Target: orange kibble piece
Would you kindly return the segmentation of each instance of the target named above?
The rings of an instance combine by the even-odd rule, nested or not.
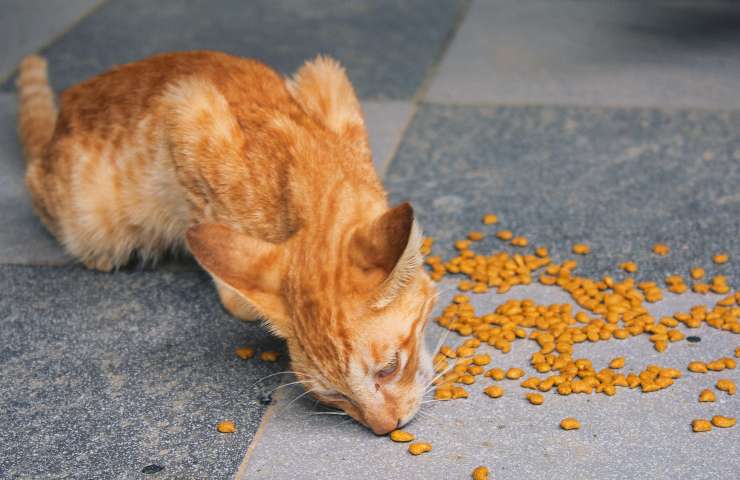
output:
[[[534,405],[540,405],[544,403],[544,398],[541,394],[537,393],[530,393],[526,395],[526,397],[529,402]]]
[[[498,219],[496,215],[494,214],[487,214],[483,216],[482,220],[483,224],[488,225],[494,224],[498,223]]]
[[[670,247],[664,244],[658,243],[653,246],[653,253],[654,253],[661,256],[665,256],[669,254],[670,252]]]
[[[707,366],[704,362],[693,361],[688,364],[688,370],[695,373],[707,373],[708,369],[707,370]]]
[[[236,431],[236,427],[234,422],[230,420],[224,420],[226,421],[222,421],[217,424],[217,430],[221,433],[233,433]]]
[[[244,360],[250,359],[251,358],[255,355],[255,351],[253,348],[247,347],[241,347],[243,348],[238,348],[235,350],[235,354],[240,358]]]
[[[560,427],[565,430],[576,430],[580,428],[580,422],[575,418],[571,417],[567,417],[560,422]]]
[[[624,262],[620,264],[619,263],[619,268],[629,273],[633,273],[637,272],[638,268],[637,264],[635,262],[629,261],[628,262]]]
[[[483,390],[483,392],[487,395],[492,398],[498,398],[502,396],[503,396],[504,392],[503,388],[496,385],[491,385]]]
[[[480,467],[475,468],[472,473],[471,476],[472,476],[472,480],[488,480],[489,478],[489,471],[487,467],[483,466],[478,466]]]
[[[574,254],[583,255],[590,253],[590,248],[588,245],[581,243],[573,244],[572,251]]]
[[[485,236],[482,232],[478,231],[472,231],[468,233],[468,239],[472,241],[478,241],[482,240]]]
[[[511,231],[507,230],[502,230],[496,233],[496,237],[500,239],[501,240],[507,241],[512,239],[513,238],[513,234]]]
[[[704,269],[703,269],[699,267],[694,267],[696,268],[692,268],[690,272],[692,279],[696,280],[700,279],[704,277],[705,273]]]
[[[711,431],[712,425],[708,420],[702,419],[696,419],[691,422],[693,432],[704,432]]]
[[[519,237],[516,237],[511,240],[511,244],[517,247],[526,247],[528,244],[528,240],[526,237],[522,236],[517,236]]]
[[[625,360],[624,357],[615,357],[609,364],[609,368],[614,369],[619,369],[623,368],[625,364]]]
[[[516,368],[510,368],[506,373],[506,378],[513,380],[515,380],[521,378],[525,373],[522,369]]]
[[[714,255],[712,258],[714,263],[719,265],[727,263],[729,260],[729,255],[725,253],[721,253]]]
[[[541,258],[547,257],[549,254],[547,247],[542,246],[544,247],[538,247],[535,251],[535,255]]]
[[[699,402],[714,402],[716,399],[714,392],[708,389],[705,389],[700,392],[699,397]]]
[[[270,362],[274,362],[278,361],[280,354],[279,352],[273,351],[265,351],[260,354],[260,359],[264,361]]]

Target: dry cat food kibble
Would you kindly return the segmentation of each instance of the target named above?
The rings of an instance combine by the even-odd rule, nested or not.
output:
[[[478,466],[480,467],[475,468],[472,473],[472,479],[475,480],[488,480],[489,478],[489,471],[487,467],[483,466]]]
[[[658,243],[653,246],[653,253],[654,253],[661,256],[665,256],[669,254],[670,253],[670,249],[667,245]]]
[[[401,443],[413,441],[416,437],[412,434],[401,430],[395,430],[391,432],[390,437],[392,441]]]
[[[699,402],[714,402],[716,399],[714,392],[708,389],[705,389],[700,392],[699,398]]]
[[[252,348],[248,347],[244,347],[242,348],[238,348],[235,350],[235,354],[240,358],[246,360],[252,358],[255,354],[255,350]]]
[[[702,419],[694,419],[691,424],[693,432],[707,432],[712,430],[712,424],[708,420]]]
[[[504,389],[501,387],[494,385],[492,385],[487,387],[483,390],[485,394],[492,398],[498,398],[504,395]]]
[[[711,422],[715,427],[724,428],[728,428],[732,427],[736,425],[736,418],[716,415],[712,417]]]
[[[726,392],[729,395],[734,395],[736,392],[736,386],[734,382],[730,379],[721,379],[716,382],[716,387],[718,390]]]
[[[682,370],[668,366],[670,358],[631,372],[624,357],[615,357],[601,365],[575,353],[585,344],[647,337],[657,352],[669,352],[674,345],[683,349],[682,341],[695,342],[700,337],[685,333],[687,329],[709,327],[721,332],[740,334],[740,293],[733,292],[727,277],[696,266],[684,272],[668,275],[659,282],[627,275],[587,278],[575,274],[578,262],[571,258],[556,264],[545,246],[516,249],[511,247],[527,247],[529,242],[523,235],[515,236],[511,230],[499,229],[498,232],[469,232],[466,239],[455,241],[456,255],[447,260],[437,257],[427,263],[438,278],[448,274],[458,276],[458,290],[467,293],[456,295],[435,320],[437,324],[461,337],[461,344],[454,347],[445,346],[433,357],[439,377],[435,381],[434,398],[440,400],[467,398],[469,393],[459,385],[481,383],[478,375],[494,381],[517,380],[518,386],[525,390],[524,398],[534,405],[544,405],[547,393],[564,396],[601,394],[610,397],[627,388],[654,395],[682,380]],[[494,291],[502,294],[519,285],[529,285],[536,282],[566,291],[574,303],[539,304],[530,298],[508,299],[489,312],[478,312],[469,295]],[[650,304],[662,301],[666,291],[678,296],[690,290],[723,295],[719,300],[707,296],[707,305],[698,305],[658,317],[651,312]],[[536,349],[529,357],[529,366],[535,373],[531,375],[520,365],[505,369],[494,367],[484,371],[484,366],[500,359],[481,349],[494,349],[503,354],[511,352],[517,342],[531,342]],[[736,360],[723,356],[712,360],[692,361],[687,368],[693,373],[717,372],[736,368]],[[476,242],[491,234],[508,243],[505,251],[483,255],[475,252]],[[497,384],[483,385],[482,393],[494,399],[504,396],[504,389]],[[717,402],[717,391],[705,389],[698,394],[700,402]],[[711,431],[713,421],[698,419],[691,426],[697,431]],[[626,261],[618,264],[619,269],[631,274],[639,272],[636,262]],[[566,418],[559,425],[564,430],[579,429],[581,424],[574,418]],[[571,252],[579,256],[591,253],[587,244],[574,244]],[[716,384],[718,389],[730,393],[734,386],[723,379]],[[654,253],[661,256],[670,254],[670,247],[656,244]],[[732,419],[723,417],[717,423],[730,425]],[[629,363],[641,364],[640,358]],[[734,356],[740,356],[739,346]]]
[[[421,442],[417,443],[409,444],[408,450],[410,454],[417,456],[428,452],[432,450],[432,445],[428,443]]]
[[[580,428],[580,422],[576,419],[572,417],[567,417],[560,422],[560,427],[564,430],[576,430]]]
[[[277,362],[281,353],[274,351],[265,351],[260,354],[260,359],[264,361],[271,362]]]
[[[236,430],[235,424],[233,421],[227,420],[226,421],[222,421],[217,424],[217,430],[221,433],[234,433]]]
[[[494,224],[498,223],[498,219],[496,215],[492,214],[488,214],[483,216],[482,220],[483,224],[488,225]]]
[[[721,265],[727,263],[729,260],[729,255],[728,255],[724,253],[720,253],[713,256],[713,262],[716,264]]]

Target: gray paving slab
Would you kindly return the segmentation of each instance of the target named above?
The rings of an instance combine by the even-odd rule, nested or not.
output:
[[[0,82],[15,70],[22,57],[46,45],[98,5],[104,0],[1,0],[0,5],[0,43],[3,47],[0,51]]]
[[[0,264],[34,264],[57,265],[67,263],[71,260],[63,251],[54,239],[45,229],[33,213],[29,196],[25,188],[24,179],[25,164],[16,135],[16,96],[12,94],[0,94]]]
[[[380,176],[384,173],[401,140],[403,132],[410,119],[413,109],[411,102],[401,101],[364,101],[362,105],[371,147],[373,154],[373,162]]]
[[[579,105],[683,107],[733,109],[740,107],[740,98],[736,93],[740,88],[740,5],[736,2],[714,1],[658,1],[654,2],[616,1],[538,0],[525,2],[506,0],[475,0],[432,82],[427,99],[434,102],[528,104],[572,104]]]
[[[413,96],[453,27],[458,13],[468,0],[441,0],[430,4],[422,0],[351,0],[326,0],[318,1],[266,0],[243,2],[239,0],[193,1],[166,0],[153,3],[146,0],[118,0],[104,5],[44,52],[49,57],[51,78],[55,88],[60,90],[118,64],[137,60],[158,52],[197,49],[213,49],[261,59],[284,73],[291,73],[306,60],[320,53],[331,54],[344,63],[360,95],[367,98],[408,99]],[[7,81],[4,89],[13,88]]]
[[[154,464],[165,468],[153,478],[230,478],[236,471],[266,409],[253,382],[267,375],[284,369],[284,365],[236,358],[234,348],[247,345],[262,350],[282,350],[282,343],[266,333],[256,322],[242,322],[228,316],[219,304],[211,282],[204,273],[130,272],[100,274],[69,267],[56,268],[13,266],[0,266],[0,411],[0,478],[143,478],[142,468]],[[227,435],[216,432],[215,423],[225,419],[236,421],[237,433]]]
[[[506,392],[503,398],[492,400],[481,391],[493,381],[484,378],[468,388],[469,399],[431,403],[404,429],[433,444],[432,452],[416,458],[407,453],[406,445],[393,443],[386,437],[377,437],[368,430],[342,416],[312,414],[324,410],[304,398],[289,404],[302,391],[296,388],[279,400],[247,465],[245,479],[392,478],[427,479],[431,478],[468,479],[474,467],[487,465],[494,479],[652,478],[657,479],[704,479],[735,478],[740,468],[740,455],[736,455],[740,437],[738,428],[695,434],[690,429],[691,420],[716,415],[739,416],[740,399],[721,394],[713,404],[698,404],[698,391],[712,387],[719,377],[740,381],[740,369],[708,374],[690,374],[684,369],[691,360],[707,361],[730,355],[738,344],[738,336],[704,327],[685,331],[701,337],[700,343],[674,342],[664,354],[656,352],[646,337],[578,345],[573,355],[591,358],[596,369],[604,368],[610,359],[620,355],[626,357],[625,371],[639,371],[653,363],[681,369],[686,374],[669,389],[650,394],[621,389],[614,398],[601,395],[572,395],[565,397],[546,392],[544,405],[532,406],[524,398],[526,391],[514,381],[499,382]],[[570,302],[566,294],[556,287],[534,286],[513,288],[507,295],[486,294],[472,296],[476,311],[487,313],[508,298],[531,298],[543,304]],[[529,376],[538,374],[527,365],[535,342],[521,342],[506,356],[486,345],[477,351],[492,354],[491,367],[523,367]],[[680,296],[668,295],[667,299],[649,308],[655,316],[686,310],[695,304],[712,304],[717,297],[687,294]],[[576,416],[583,426],[577,431],[565,432],[558,427],[561,418]],[[454,291],[452,280],[441,284],[440,308],[448,303]],[[431,346],[445,333],[439,326],[431,323],[426,335]],[[456,338],[447,337],[447,344],[456,345],[461,341]]]
[[[537,107],[456,107],[425,104],[417,111],[384,180],[394,201],[411,200],[427,233],[438,239],[437,252],[449,255],[451,243],[472,229],[480,229],[490,235],[480,246],[480,252],[505,248],[492,234],[502,228],[528,237],[531,245],[548,245],[557,259],[569,257],[572,244],[580,241],[590,245],[593,253],[578,259],[583,273],[594,276],[615,272],[619,263],[633,259],[640,267],[638,278],[661,278],[669,273],[687,275],[689,266],[704,266],[711,275],[722,273],[737,287],[740,277],[740,116],[735,112],[631,109]],[[484,228],[479,221],[483,213],[498,213],[501,225]],[[651,246],[660,241],[672,247],[671,254],[662,258],[651,253]],[[729,253],[733,261],[719,267],[710,262],[712,254],[723,251]]]

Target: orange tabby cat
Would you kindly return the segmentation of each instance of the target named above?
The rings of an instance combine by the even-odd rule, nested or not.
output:
[[[423,331],[437,292],[421,266],[420,233],[408,203],[389,209],[384,191],[374,171],[361,108],[342,66],[323,56],[305,64],[289,81],[261,63],[216,52],[200,51],[159,55],[117,68],[64,91],[57,114],[43,59],[33,55],[22,62],[19,80],[19,129],[27,160],[27,182],[38,216],[68,251],[90,268],[107,271],[127,263],[134,253],[148,260],[170,249],[186,247],[212,276],[225,309],[241,319],[264,318],[271,330],[287,340],[293,369],[308,390],[323,402],[340,408],[381,435],[409,421],[418,410],[423,392],[431,377],[431,362],[423,341]]]

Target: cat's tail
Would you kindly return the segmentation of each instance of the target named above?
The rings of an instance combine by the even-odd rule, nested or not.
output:
[[[18,131],[25,153],[26,159],[29,164],[41,158],[46,147],[52,138],[57,117],[57,111],[54,101],[53,93],[49,84],[47,73],[47,62],[43,57],[36,55],[31,55],[24,58],[20,66],[17,82],[19,100],[18,117]]]

